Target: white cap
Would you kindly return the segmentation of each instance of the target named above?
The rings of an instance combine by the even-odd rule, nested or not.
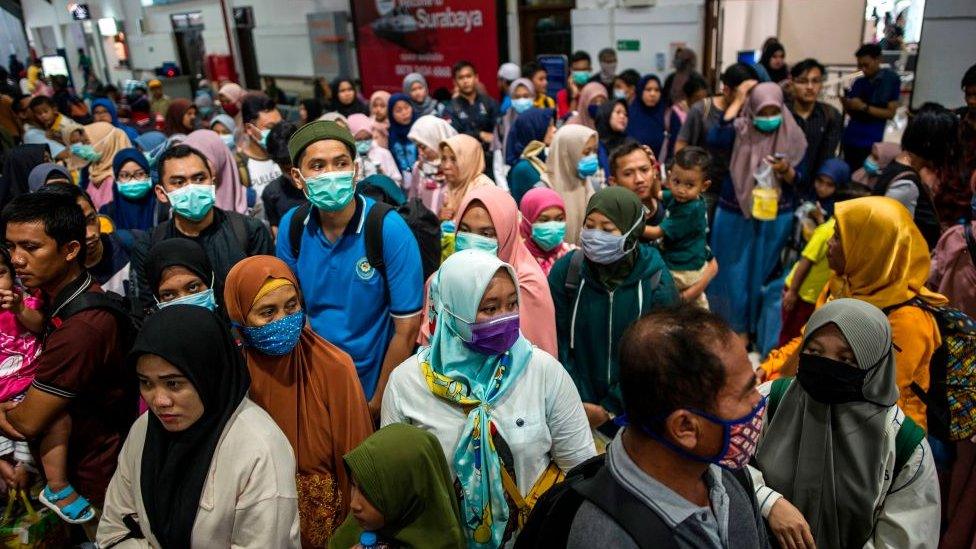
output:
[[[521,69],[517,64],[509,62],[501,65],[498,71],[498,77],[506,80],[510,82],[520,78],[521,74]]]

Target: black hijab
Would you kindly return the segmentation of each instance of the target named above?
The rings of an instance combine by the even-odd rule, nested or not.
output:
[[[370,112],[369,108],[364,102],[360,100],[355,84],[350,78],[338,77],[331,82],[332,102],[329,111],[333,112],[337,112],[348,118],[350,115],[359,113],[369,116]],[[356,94],[350,104],[342,104],[339,99],[339,90],[342,83],[349,83]]]
[[[627,114],[628,106],[625,100],[621,99],[611,101],[607,102],[600,106],[595,117],[595,124],[599,139],[604,145],[608,154],[628,138],[626,131],[620,132],[613,130],[610,124],[610,119],[613,111],[616,105],[621,105]]]
[[[37,166],[50,160],[44,158],[49,151],[47,144],[24,144],[16,147],[8,151],[3,163],[2,174],[2,181],[0,181],[0,207],[4,206],[17,196],[29,193],[28,182],[30,172]]]
[[[139,357],[148,354],[157,355],[170,363],[186,376],[198,393],[204,407],[203,415],[187,429],[178,433],[168,432],[154,413],[150,413],[142,458],[140,487],[150,529],[163,549],[189,547],[200,498],[220,438],[228,422],[246,396],[250,385],[250,378],[243,358],[226,326],[211,311],[193,305],[175,305],[161,310],[147,319],[129,355],[130,364],[134,367]]]
[[[770,65],[771,58],[777,53],[782,51],[785,55],[785,50],[781,43],[775,41],[771,41],[765,45],[759,63],[764,67],[772,82],[778,83],[789,78],[789,72],[786,63],[779,69],[772,69]]]
[[[172,266],[182,266],[199,276],[208,286],[214,288],[215,297],[223,295],[222,289],[213,287],[218,283],[214,278],[214,270],[205,250],[196,242],[185,238],[171,238],[159,242],[150,249],[145,261],[145,271],[150,288],[154,296],[159,300],[159,288],[164,270]]]

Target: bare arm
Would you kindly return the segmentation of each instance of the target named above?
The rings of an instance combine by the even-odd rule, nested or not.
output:
[[[693,301],[703,294],[711,281],[718,273],[719,267],[716,259],[712,258],[706,265],[701,278],[696,282],[681,292],[682,299],[686,301]]]
[[[650,240],[655,240],[663,238],[664,234],[662,229],[658,226],[646,226],[643,235],[645,239]]]
[[[43,331],[44,318],[41,312],[26,306],[24,303],[24,296],[21,291],[11,290],[0,290],[0,309],[8,310],[16,315],[18,321],[26,328],[35,334]]]
[[[374,394],[369,403],[370,412],[375,421],[379,417],[382,401],[382,397],[391,373],[395,367],[412,355],[414,346],[418,335],[423,314],[419,313],[405,318],[394,318],[394,334],[388,346],[380,374]]]
[[[19,404],[6,403],[0,407],[0,431],[10,438],[18,440],[33,439],[43,432],[48,425],[63,412],[69,403],[69,399],[55,396],[30,386],[25,397]]]

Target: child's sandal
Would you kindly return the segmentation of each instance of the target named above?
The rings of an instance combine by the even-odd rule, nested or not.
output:
[[[52,510],[64,521],[73,524],[80,524],[91,521],[95,517],[95,513],[87,499],[80,495],[74,501],[62,508],[57,505],[57,502],[62,501],[76,492],[70,484],[58,492],[51,491],[50,487],[46,485],[37,498],[46,506]]]

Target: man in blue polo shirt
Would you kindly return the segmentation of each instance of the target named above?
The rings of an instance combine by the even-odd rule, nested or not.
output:
[[[388,212],[382,223],[383,268],[379,271],[367,262],[365,220],[376,201],[355,193],[356,148],[354,138],[347,128],[330,121],[315,121],[302,127],[290,138],[288,146],[293,165],[291,173],[294,184],[306,194],[312,206],[300,228],[300,240],[291,238],[292,218],[309,209],[299,206],[282,216],[275,254],[288,264],[299,279],[305,300],[307,313],[313,328],[320,335],[353,357],[372,415],[378,417],[383,393],[391,370],[412,354],[420,326],[423,301],[422,265],[418,245],[406,222],[395,212]]]
[[[845,160],[853,171],[861,168],[865,159],[869,156],[874,143],[883,141],[886,123],[895,116],[897,111],[901,85],[900,78],[894,71],[880,66],[882,51],[878,44],[865,44],[855,52],[858,68],[863,72],[863,76],[855,80],[841,101],[845,112],[850,118],[842,136],[842,148]]]

